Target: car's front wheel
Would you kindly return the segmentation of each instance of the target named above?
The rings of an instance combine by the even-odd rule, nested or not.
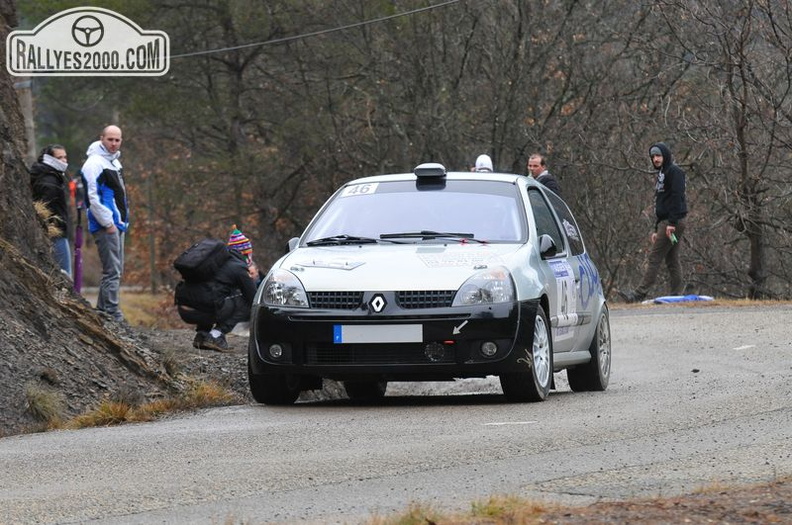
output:
[[[599,319],[595,333],[590,344],[589,351],[591,355],[591,359],[588,363],[567,369],[568,380],[571,390],[575,392],[592,391],[603,391],[608,387],[611,365],[611,340],[609,320],[609,313],[606,305],[603,305],[603,309]]]
[[[248,362],[248,373],[249,385],[252,396],[257,402],[272,405],[289,405],[294,403],[299,398],[300,391],[298,378],[286,374],[270,375],[271,374],[263,375],[254,374]]]
[[[548,320],[544,310],[540,305],[537,310],[534,323],[532,347],[525,350],[526,355],[517,361],[526,366],[527,371],[510,373],[500,375],[500,381],[504,395],[511,402],[522,402],[529,401],[534,402],[546,400],[551,387],[553,374],[552,343]]]
[[[387,387],[387,381],[344,381],[344,387],[349,398],[353,400],[368,401],[380,399],[384,397]]]

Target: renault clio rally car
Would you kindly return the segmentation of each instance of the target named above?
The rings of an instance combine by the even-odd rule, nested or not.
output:
[[[324,378],[342,381],[349,398],[370,400],[384,396],[388,381],[436,381],[498,376],[507,401],[543,401],[554,386],[553,373],[566,369],[572,391],[604,391],[608,385],[611,363],[610,319],[597,268],[587,253],[577,224],[566,204],[553,192],[523,175],[461,172],[448,174],[442,164],[428,163],[417,166],[413,173],[374,176],[346,182],[320,209],[300,238],[291,239],[288,253],[274,264],[259,288],[252,308],[248,363],[249,385],[255,401],[268,404],[292,404],[303,390],[320,389]]]

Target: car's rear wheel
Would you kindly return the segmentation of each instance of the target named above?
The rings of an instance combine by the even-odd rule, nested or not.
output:
[[[592,391],[603,391],[608,387],[611,365],[611,340],[609,320],[609,313],[606,305],[604,305],[593,337],[589,349],[592,358],[588,363],[567,369],[568,380],[571,390],[575,392]]]
[[[384,397],[387,387],[387,381],[344,381],[344,387],[349,398],[355,400],[367,401],[380,399]]]
[[[552,341],[546,314],[541,306],[537,309],[534,323],[533,340],[531,348],[525,350],[526,356],[517,360],[520,363],[526,365],[527,371],[504,374],[500,375],[500,381],[504,395],[511,402],[523,402],[527,401],[534,402],[546,400],[551,387],[553,372],[552,349]]]
[[[253,397],[257,402],[272,405],[286,405],[293,404],[300,395],[299,378],[284,374],[270,375],[259,375],[252,372],[250,364],[248,362],[248,375],[250,390]]]

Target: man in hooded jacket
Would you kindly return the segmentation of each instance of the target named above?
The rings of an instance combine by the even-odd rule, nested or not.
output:
[[[124,320],[120,307],[120,283],[123,270],[124,248],[124,235],[129,225],[127,199],[121,165],[119,161],[122,133],[119,127],[111,125],[104,128],[98,141],[91,144],[87,151],[87,159],[82,168],[88,205],[87,217],[90,231],[94,236],[102,266],[102,278],[100,284],[96,308],[118,321]]]
[[[682,295],[684,286],[679,255],[680,243],[686,227],[685,220],[687,214],[686,191],[686,174],[674,161],[670,149],[662,141],[652,145],[649,151],[652,163],[657,172],[655,184],[655,227],[651,235],[652,246],[648,258],[647,268],[640,286],[633,291],[618,292],[628,302],[639,302],[643,300],[656,280],[661,263],[665,261],[670,277],[670,295]]]

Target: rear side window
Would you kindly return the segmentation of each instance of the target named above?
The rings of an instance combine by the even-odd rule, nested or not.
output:
[[[563,228],[570,245],[571,255],[576,256],[583,254],[585,252],[585,248],[579,228],[571,212],[565,202],[554,193],[548,192],[547,195],[554,210],[561,220]]]

